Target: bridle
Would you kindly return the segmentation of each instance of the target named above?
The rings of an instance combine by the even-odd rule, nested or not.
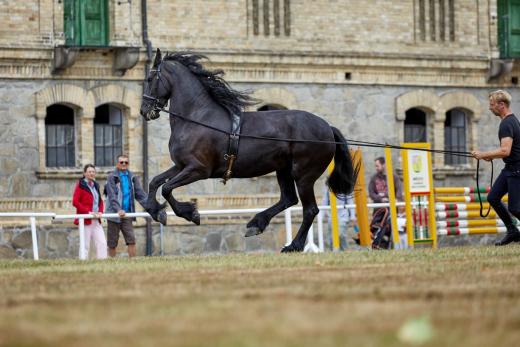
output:
[[[143,93],[143,99],[148,101],[152,103],[152,110],[158,113],[160,111],[163,109],[168,100],[169,99],[162,99]],[[157,65],[157,68],[153,68],[149,70],[149,73],[154,72],[156,73],[155,78],[158,82],[160,82],[155,85],[154,92],[157,92],[159,88],[159,83],[167,90],[166,85],[162,77],[161,71],[163,60]]]

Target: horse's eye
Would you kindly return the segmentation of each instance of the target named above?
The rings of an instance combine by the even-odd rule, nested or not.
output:
[[[147,81],[149,84],[152,80],[152,78],[150,77],[149,78],[148,76]]]

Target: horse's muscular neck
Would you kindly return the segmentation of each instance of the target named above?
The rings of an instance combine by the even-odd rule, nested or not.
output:
[[[176,64],[173,68],[173,72],[170,76],[170,82],[173,87],[173,92],[170,101],[170,111],[181,114],[187,117],[192,117],[197,120],[201,120],[206,112],[204,110],[211,110],[212,118],[218,118],[219,108],[224,115],[226,112],[219,104],[214,101],[197,78],[192,75],[185,67]]]

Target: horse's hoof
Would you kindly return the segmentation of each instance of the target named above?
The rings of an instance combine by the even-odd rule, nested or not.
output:
[[[157,221],[161,223],[162,225],[166,226],[167,222],[167,213],[164,211],[160,211],[158,217]]]
[[[303,250],[296,247],[291,244],[282,248],[281,253],[287,253],[302,252]]]
[[[195,211],[192,213],[192,217],[191,219],[194,224],[199,225],[200,225],[200,216],[199,212]]]
[[[294,252],[294,251],[290,245],[288,246],[284,246],[281,251],[281,253],[289,253]]]
[[[245,237],[249,237],[258,235],[264,233],[262,232],[264,231],[257,227],[248,227],[246,233],[245,232]]]

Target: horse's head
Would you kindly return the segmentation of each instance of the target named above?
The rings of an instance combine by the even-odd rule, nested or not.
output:
[[[161,70],[163,67],[163,62],[161,52],[158,48],[157,50],[153,65],[144,81],[142,100],[140,111],[141,114],[147,121],[159,118],[161,109],[165,106],[169,99],[171,92],[169,84]]]

